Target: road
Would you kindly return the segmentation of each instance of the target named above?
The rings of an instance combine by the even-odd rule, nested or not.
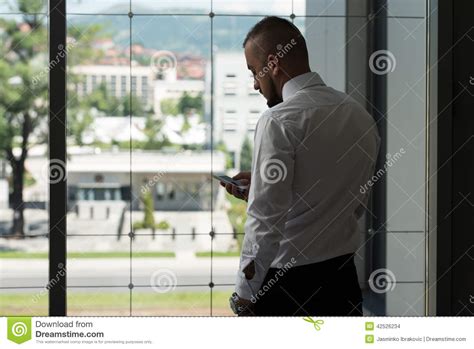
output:
[[[69,259],[67,266],[67,283],[69,288],[76,290],[96,292],[101,288],[107,288],[108,292],[118,291],[123,293],[132,279],[136,292],[155,292],[155,287],[159,290],[177,285],[174,291],[200,291],[209,290],[208,285],[210,281],[211,265],[210,258],[198,258],[188,255],[179,255],[175,258],[133,258],[130,262],[130,258],[85,258]],[[39,289],[43,288],[48,282],[48,259],[1,259],[0,264],[0,281],[2,287],[16,287],[35,286]],[[213,259],[212,274],[216,290],[231,290],[234,283],[239,261],[237,257],[221,257]],[[30,292],[35,290],[22,289],[7,290],[3,289],[2,292]],[[226,284],[229,286],[218,286],[218,284]]]

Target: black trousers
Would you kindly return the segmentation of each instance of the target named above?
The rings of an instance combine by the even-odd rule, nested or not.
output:
[[[354,262],[354,254],[346,254],[321,262],[307,265],[291,267],[285,273],[282,269],[270,268],[260,289],[256,303],[254,313],[258,316],[362,316],[362,293],[358,282],[357,273]]]

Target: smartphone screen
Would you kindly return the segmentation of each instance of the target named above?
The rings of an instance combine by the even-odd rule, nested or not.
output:
[[[225,183],[228,183],[236,186],[243,190],[247,186],[242,185],[238,180],[235,180],[228,176],[224,175],[213,175],[214,178]]]

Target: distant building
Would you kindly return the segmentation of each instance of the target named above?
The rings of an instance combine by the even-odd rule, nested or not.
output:
[[[154,79],[154,73],[150,66],[132,66],[132,70],[128,65],[79,65],[72,68],[72,72],[83,78],[76,84],[76,90],[79,97],[85,96],[91,93],[102,84],[106,85],[107,89],[111,95],[117,98],[122,98],[127,96],[130,92],[141,99],[147,106],[153,106],[153,99],[152,82]]]
[[[165,99],[179,99],[186,91],[190,96],[195,97],[204,92],[204,80],[178,80],[175,76],[169,75],[166,79],[159,80],[155,80],[153,84],[154,98],[154,110],[156,114],[161,114],[161,102]]]
[[[248,137],[253,142],[254,133],[257,122],[260,116],[267,108],[265,99],[253,87],[253,78],[247,67],[244,55],[240,52],[236,53],[230,52],[216,52],[214,59],[214,97],[212,98],[214,119],[213,123],[214,145],[220,141],[225,144],[233,159],[234,167],[239,169],[240,165],[240,151],[245,137]],[[207,103],[206,117],[210,120],[210,103]],[[211,84],[206,82],[206,88],[210,89]],[[207,74],[205,79],[210,79],[211,75]],[[210,91],[208,90],[205,95],[210,95]]]
[[[91,207],[104,207],[94,204],[98,202],[109,202],[114,207],[113,202],[131,203],[132,210],[137,210],[142,208],[141,196],[146,192],[151,191],[156,211],[203,211],[222,208],[224,203],[224,194],[223,189],[210,175],[212,169],[216,173],[225,173],[225,158],[223,152],[195,151],[167,152],[134,150],[130,151],[108,151],[92,150],[86,151],[83,146],[78,153],[70,152],[67,163],[68,199],[69,208],[76,207],[88,215]],[[48,187],[45,174],[48,162],[45,156],[32,156],[27,159],[26,166],[29,172],[36,176],[37,188],[42,188],[46,191]]]
[[[148,139],[145,134],[146,118],[141,116],[134,116],[130,117],[122,116],[105,116],[94,118],[92,125],[83,133],[82,140],[83,144],[91,144],[96,141],[110,145],[113,141],[120,142],[130,141],[130,137],[133,141],[144,141]],[[173,144],[178,145],[203,145],[205,141],[207,126],[204,122],[201,122],[201,116],[197,114],[193,114],[186,117],[189,127],[186,131],[182,130],[186,119],[183,115],[168,115],[159,117],[161,122],[163,123],[160,132],[160,136],[165,137]]]
[[[80,80],[76,85],[76,90],[79,97],[85,96],[91,93],[102,84],[105,84],[109,93],[116,98],[122,98],[127,96],[131,91],[133,95],[139,97],[147,107],[153,107],[156,114],[161,115],[161,101],[165,99],[179,99],[185,92],[194,97],[204,92],[204,81],[193,79],[177,79],[178,73],[176,68],[169,68],[166,72],[159,74],[150,66],[143,66],[135,65],[131,68],[127,65],[80,65],[72,68],[73,73],[79,76]]]

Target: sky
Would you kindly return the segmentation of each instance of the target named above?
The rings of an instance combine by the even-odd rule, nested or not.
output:
[[[241,14],[257,13],[262,14],[273,14],[277,15],[282,14],[289,15],[292,11],[297,14],[304,14],[305,8],[306,0],[212,0],[214,12]],[[132,9],[135,4],[137,8],[148,8],[153,11],[165,11],[170,8],[188,9],[196,9],[198,13],[208,13],[211,7],[211,0],[132,0]],[[67,0],[68,13],[99,13],[113,9],[121,12],[129,9],[130,4],[130,0]],[[8,13],[15,9],[16,0],[0,0],[0,13]],[[314,0],[323,3],[327,2],[330,3],[336,0]],[[43,0],[46,8],[48,0]]]

